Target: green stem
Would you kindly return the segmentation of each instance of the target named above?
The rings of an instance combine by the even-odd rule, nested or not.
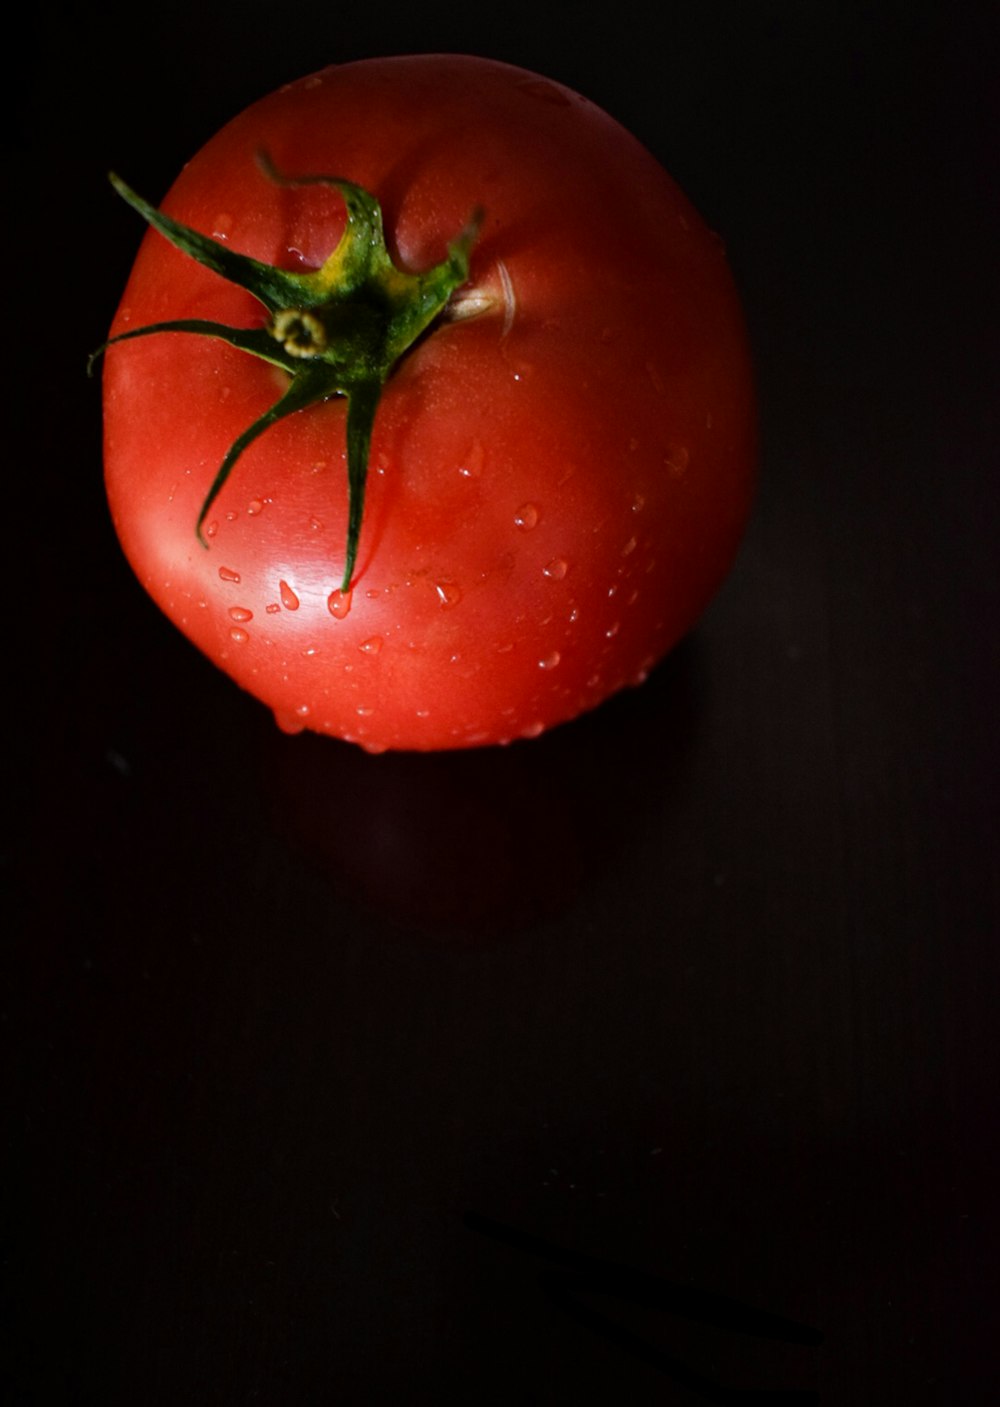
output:
[[[198,540],[207,548],[201,527],[243,451],[277,421],[334,396],[347,397],[348,528],[341,590],[350,588],[360,542],[372,432],[382,391],[399,360],[444,309],[455,291],[468,280],[471,251],[483,216],[477,211],[440,264],[415,275],[395,267],[386,245],[380,204],[367,190],[340,178],[317,175],[290,178],[276,171],[265,155],[259,163],[266,179],[287,186],[319,184],[335,187],[345,202],[347,222],[339,243],[319,269],[294,273],[251,259],[157,211],[112,173],[112,186],[155,230],[189,257],[252,294],[267,310],[270,318],[265,328],[235,328],[201,319],[178,319],[131,329],[110,339],[90,358],[89,369],[106,347],[144,336],[178,332],[217,338],[288,373],[290,384],[273,406],[233,441],[207,492],[194,527]]]
[[[382,391],[381,383],[362,382],[349,392],[346,436],[349,491],[349,515],[347,539],[347,553],[341,588],[345,592],[349,589],[354,569],[361,527],[371,440],[376,414]]]
[[[283,396],[252,424],[234,441],[221,464],[202,504],[195,526],[196,535],[204,547],[209,547],[202,533],[204,522],[237,461],[247,447],[276,422],[313,404],[331,392],[324,392],[320,386],[329,379],[323,375],[325,368],[320,364],[308,367],[293,378]]]

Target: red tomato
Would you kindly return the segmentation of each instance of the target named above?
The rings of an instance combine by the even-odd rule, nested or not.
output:
[[[412,56],[335,66],[274,93],[232,121],[185,167],[161,209],[230,249],[293,272],[321,267],[345,232],[345,199],[329,185],[276,183],[254,161],[264,147],[279,172],[343,177],[378,198],[394,264],[417,273],[442,260],[477,206],[484,211],[465,286],[389,374],[374,421],[364,518],[349,590],[343,593],[348,509],[344,397],[335,395],[277,422],[244,449],[203,520],[204,546],[194,530],[210,487],[231,446],[285,391],[288,373],[220,340],[172,331],[140,336],[107,348],[104,377],[107,489],[116,528],[135,573],[168,616],[216,663],[271,708],[284,728],[315,728],[376,750],[461,748],[534,736],[639,681],[693,623],[728,571],[749,512],[754,462],[754,401],[741,311],[721,245],[649,152],[594,104],[551,81],[497,62],[458,56]],[[163,320],[200,319],[260,330],[267,312],[249,293],[148,231],[111,330],[114,336]]]

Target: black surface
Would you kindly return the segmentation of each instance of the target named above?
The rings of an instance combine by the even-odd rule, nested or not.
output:
[[[5,474],[9,841],[4,856],[13,902],[1,1003],[7,1041],[5,1369],[10,1403],[563,1403],[581,1396],[625,1403],[985,1404],[997,1401],[993,1339],[997,1253],[996,558],[996,25],[986,6],[711,3],[667,11],[662,35],[630,0],[587,22],[538,17],[534,6],[428,8],[394,21],[308,1],[293,7],[184,4],[125,13],[46,5],[8,77],[13,249],[7,412],[16,440]],[[760,499],[737,569],[696,632],[641,689],[534,743],[479,755],[371,758],[328,740],[286,737],[158,616],[121,559],[102,502],[99,390],[82,376],[85,353],[102,339],[139,235],[103,183],[109,165],[155,194],[222,121],[273,86],[340,58],[431,49],[482,52],[548,73],[598,100],[655,151],[726,240],[756,344],[764,437]]]

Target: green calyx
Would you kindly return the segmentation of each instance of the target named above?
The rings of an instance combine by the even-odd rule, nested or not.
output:
[[[423,273],[412,274],[396,268],[386,247],[380,205],[371,194],[349,181],[327,176],[282,177],[263,155],[258,159],[266,178],[285,186],[332,185],[344,200],[348,220],[340,241],[320,269],[292,273],[242,255],[156,211],[114,174],[109,177],[114,188],[151,226],[185,254],[253,295],[270,314],[264,327],[243,329],[200,319],[182,319],[152,324],[117,335],[92,355],[91,364],[111,344],[159,333],[188,333],[220,339],[283,370],[290,377],[287,389],[270,408],[231,444],[202,503],[194,531],[204,547],[208,546],[202,531],[208,513],[243,451],[276,421],[336,395],[347,398],[348,529],[342,591],[350,589],[359,543],[372,430],[383,386],[400,358],[445,308],[454,292],[468,280],[470,254],[482,219],[479,211],[449,247],[446,259]]]

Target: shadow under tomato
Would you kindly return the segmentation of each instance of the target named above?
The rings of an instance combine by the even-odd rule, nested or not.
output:
[[[263,782],[277,826],[341,894],[396,930],[422,941],[457,942],[496,941],[521,935],[566,910],[666,806],[682,773],[699,714],[702,684],[697,645],[690,639],[678,647],[639,690],[627,690],[594,712],[538,739],[502,748],[435,754],[389,753],[374,757],[349,744],[310,734],[288,737],[276,733],[265,752]]]

